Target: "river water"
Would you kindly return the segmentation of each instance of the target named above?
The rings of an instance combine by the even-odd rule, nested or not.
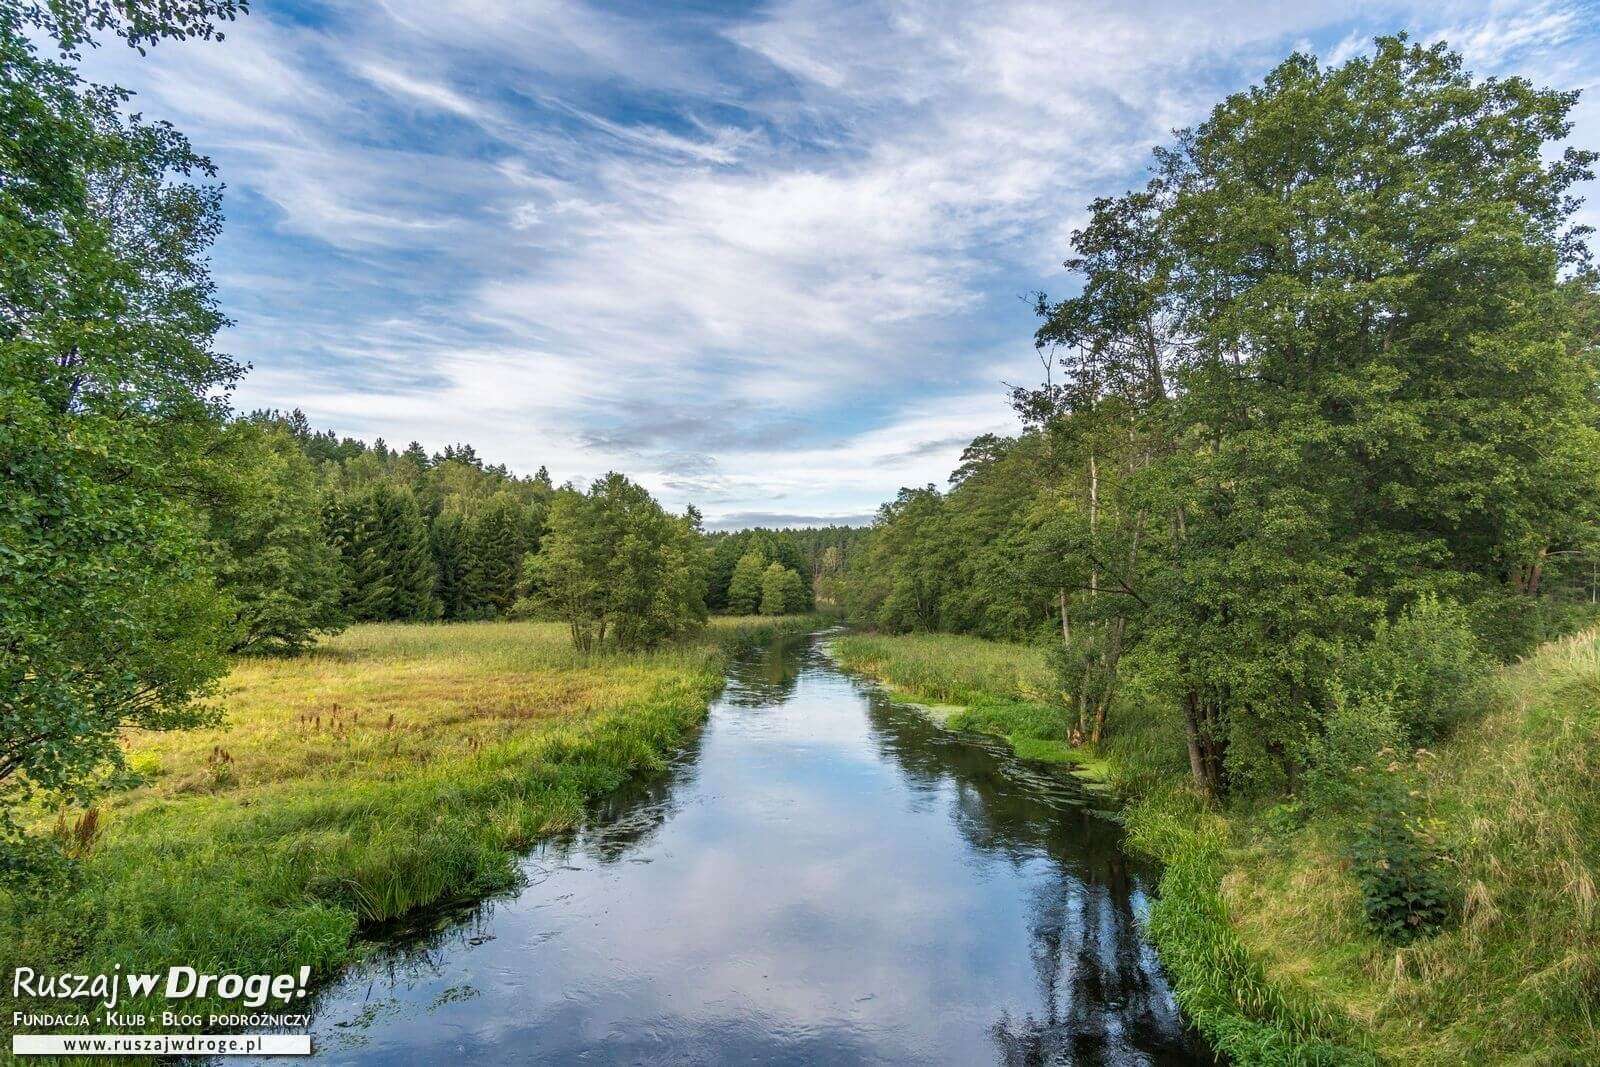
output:
[[[783,640],[737,661],[702,733],[665,774],[628,788],[595,814],[591,827],[529,853],[525,888],[400,934],[317,998],[313,1045],[321,1062],[342,1064],[613,1063],[1210,1063],[1210,1057],[1183,1024],[1153,951],[1140,935],[1152,874],[1121,849],[1118,830],[1071,779],[1023,764],[996,743],[947,732],[832,665],[816,636]]]

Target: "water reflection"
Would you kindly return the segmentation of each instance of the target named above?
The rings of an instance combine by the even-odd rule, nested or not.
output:
[[[998,1063],[1209,1063],[1183,1027],[1154,957],[1138,934],[1149,874],[1120,851],[1116,827],[1092,811],[1074,784],[1023,765],[997,746],[953,737],[832,668],[811,640],[788,641],[738,664],[702,735],[661,776],[636,784],[598,810],[589,828],[528,855],[526,888],[418,929],[391,932],[387,947],[319,1000],[315,1037],[320,1059],[337,1063],[527,1062]]]

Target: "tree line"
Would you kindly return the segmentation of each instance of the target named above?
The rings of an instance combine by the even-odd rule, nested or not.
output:
[[[819,603],[830,605],[838,603],[838,584],[844,572],[845,554],[865,533],[865,528],[831,525],[813,528],[754,529],[710,534],[711,554],[708,577],[708,603],[715,609],[738,614],[812,611]]]
[[[1296,54],[1158,151],[1145,186],[1094,202],[1071,240],[1076,296],[1037,299],[1043,383],[1013,391],[1019,435],[975,439],[945,493],[931,486],[901,490],[849,561],[845,598],[854,618],[891,630],[949,630],[1051,642],[1066,736],[1093,743],[1115,729],[1124,700],[1154,703],[1180,723],[1193,782],[1213,798],[1285,796],[1365,807],[1357,834],[1371,898],[1399,909],[1401,926],[1430,923],[1436,893],[1417,838],[1406,761],[1449,730],[1467,683],[1492,658],[1524,650],[1583,596],[1600,545],[1600,296],[1573,190],[1593,174],[1594,152],[1563,146],[1577,94],[1540,89],[1521,78],[1475,79],[1452,50],[1382,37],[1372,53],[1332,67]]]

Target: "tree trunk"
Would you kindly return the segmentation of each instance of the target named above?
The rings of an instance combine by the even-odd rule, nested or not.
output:
[[[1214,739],[1210,737],[1210,717],[1197,691],[1190,689],[1185,693],[1182,701],[1188,750],[1192,776],[1206,797],[1215,798],[1220,795],[1221,770],[1219,756]]]
[[[1200,724],[1198,720],[1198,698],[1194,690],[1185,692],[1182,700],[1187,746],[1192,776],[1196,785],[1209,794],[1209,781],[1200,738]]]
[[[1092,744],[1098,745],[1103,736],[1110,703],[1114,698],[1126,621],[1126,616],[1118,616],[1112,622],[1106,638],[1106,645],[1102,658],[1102,674],[1097,701],[1095,717],[1090,738]]]

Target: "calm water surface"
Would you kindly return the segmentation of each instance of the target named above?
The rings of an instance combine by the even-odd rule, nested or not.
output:
[[[785,641],[737,662],[702,734],[665,775],[632,788],[596,813],[592,827],[529,854],[527,887],[399,937],[318,999],[313,1041],[322,1062],[346,1064],[477,1063],[1210,1063],[1201,1046],[1184,1028],[1153,951],[1139,935],[1151,874],[1121,851],[1118,832],[1072,783],[1020,763],[992,744],[940,730],[830,665],[816,636]]]

